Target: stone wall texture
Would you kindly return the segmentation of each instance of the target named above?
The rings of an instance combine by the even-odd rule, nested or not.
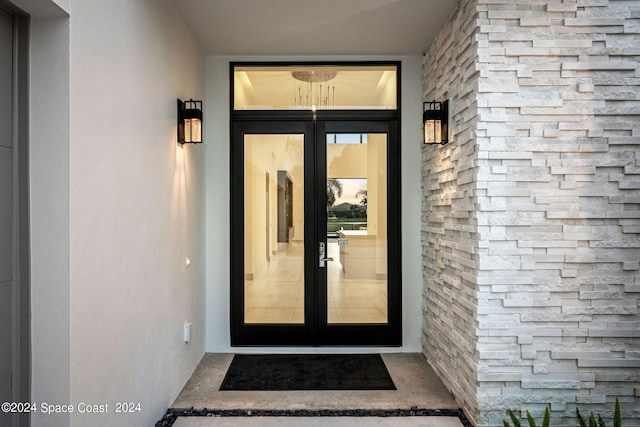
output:
[[[575,425],[575,410],[600,412],[605,419],[610,417],[616,397],[621,403],[624,427],[640,425],[640,0],[460,0],[459,8],[425,55],[425,99],[452,99],[455,140],[448,145],[423,148],[423,247],[425,290],[424,352],[476,425],[501,425],[507,408],[527,410],[539,418],[548,404],[552,412],[552,425]]]
[[[424,303],[423,346],[425,355],[438,375],[442,378],[471,418],[477,418],[476,406],[478,389],[477,316],[478,303],[477,280],[479,272],[476,175],[478,158],[475,135],[478,122],[477,90],[478,86],[477,54],[478,46],[476,39],[478,14],[472,1],[463,1],[425,56],[425,101],[450,99],[456,126],[456,142],[439,148],[423,146],[423,204],[422,227],[424,287]]]

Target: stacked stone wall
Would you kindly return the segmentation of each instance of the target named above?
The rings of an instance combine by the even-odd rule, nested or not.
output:
[[[638,311],[640,284],[640,2],[595,0],[551,1],[521,1],[479,0],[478,67],[480,72],[478,95],[478,143],[479,169],[476,177],[480,242],[478,297],[479,408],[487,425],[498,425],[507,407],[539,414],[550,403],[553,418],[574,426],[576,405],[585,411],[610,412],[616,398],[620,399],[628,425],[640,425],[640,318]]]
[[[477,341],[476,330],[478,258],[477,254],[478,240],[476,213],[475,179],[477,158],[475,136],[477,109],[476,98],[478,73],[476,69],[476,34],[477,13],[474,2],[465,0],[461,2],[456,11],[425,56],[424,99],[428,101],[449,99],[451,103],[455,142],[444,146],[423,146],[423,209],[422,225],[424,292],[423,349],[429,362],[466,411],[470,419],[477,419]]]
[[[434,299],[433,292],[445,295],[451,302],[466,301],[463,320],[474,330],[475,336],[452,334],[452,340],[475,346],[472,366],[465,366],[464,374],[476,374],[467,384],[477,383],[475,409],[470,411],[477,425],[500,425],[507,409],[528,410],[539,417],[546,406],[550,404],[554,425],[575,425],[575,409],[598,412],[609,418],[617,397],[623,409],[623,426],[640,426],[640,146],[640,1],[586,0],[475,0],[473,6],[477,13],[475,39],[477,80],[465,90],[456,89],[456,95],[466,93],[463,107],[477,108],[466,132],[473,136],[436,150],[427,148],[425,158],[424,254],[425,264],[425,345],[427,357],[446,353],[429,351],[430,328],[439,321],[455,331],[454,317],[444,317],[446,297]],[[431,59],[425,61],[425,95],[445,95],[451,76],[432,82]],[[460,198],[440,205],[433,202],[438,185]],[[462,29],[453,26],[454,35],[440,36],[429,52],[437,52]],[[466,268],[436,269],[445,260],[466,260]],[[430,218],[435,215],[444,224],[462,222],[459,228],[430,226]],[[470,157],[454,163],[446,154],[464,153]],[[463,241],[448,236],[461,236],[464,229],[470,239]],[[459,313],[455,304],[447,310]]]

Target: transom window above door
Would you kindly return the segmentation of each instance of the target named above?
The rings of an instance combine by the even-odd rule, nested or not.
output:
[[[347,65],[233,65],[233,110],[397,110],[398,102],[397,65],[393,64],[351,64]]]

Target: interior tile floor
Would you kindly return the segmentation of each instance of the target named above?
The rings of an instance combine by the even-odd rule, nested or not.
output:
[[[303,243],[280,243],[277,252],[272,255],[269,262],[265,262],[251,277],[245,280],[245,322],[250,323],[304,323],[304,292]],[[334,260],[326,262],[328,270],[327,297],[328,301],[327,314],[329,323],[385,323],[387,319],[387,280],[346,278],[340,259],[340,249],[335,239],[327,243],[327,256]]]
[[[422,354],[394,353],[381,355],[398,390],[342,391],[218,391],[234,354],[208,353],[203,358],[190,379],[172,405],[173,408],[246,409],[280,410],[359,409],[407,409],[413,407],[428,409],[449,409],[456,410],[460,407],[430,367]]]

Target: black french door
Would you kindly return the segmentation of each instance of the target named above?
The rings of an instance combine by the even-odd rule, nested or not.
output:
[[[293,120],[237,120],[232,123],[231,254],[231,344],[235,346],[305,346],[328,345],[353,346],[401,346],[400,181],[400,152],[397,120],[321,120],[310,118]]]

